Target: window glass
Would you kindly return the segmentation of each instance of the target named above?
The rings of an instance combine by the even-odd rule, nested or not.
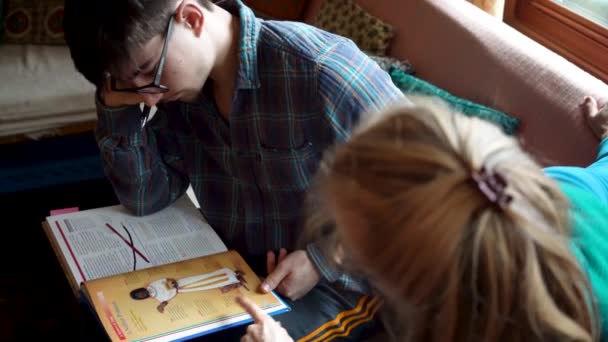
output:
[[[571,10],[576,13],[585,17],[605,27],[608,27],[608,0],[551,0]]]

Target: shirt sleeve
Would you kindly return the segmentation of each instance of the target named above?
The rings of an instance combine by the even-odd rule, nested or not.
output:
[[[327,257],[323,252],[323,248],[319,246],[319,242],[315,242],[307,245],[306,250],[309,257],[313,263],[316,267],[322,277],[326,280],[331,283],[335,282],[342,274],[342,272],[334,266],[334,263],[330,262]]]
[[[183,195],[190,183],[184,171],[182,158],[178,154],[177,146],[173,136],[164,123],[165,114],[158,112],[143,128],[140,121],[141,113],[138,105],[119,107],[106,107],[96,95],[96,104],[98,115],[98,120],[95,133],[106,175],[110,181],[121,204],[139,216],[151,214],[167,206]]]
[[[371,115],[376,112],[396,101],[407,101],[402,91],[394,85],[389,74],[378,66],[378,64],[361,51],[349,40],[342,40],[331,48],[320,60],[319,75],[319,87],[321,106],[326,122],[325,130],[327,138],[326,145],[330,146],[337,143],[346,141],[362,115]],[[306,249],[311,260],[325,280],[333,282],[349,276],[336,269],[323,253],[319,241],[308,245]]]
[[[379,67],[377,63],[363,52],[350,40],[344,40],[332,47],[321,59],[319,73],[319,89],[322,109],[329,123],[332,138],[340,142],[346,140],[362,115],[371,115],[394,102],[399,101],[408,101],[402,91],[395,85],[387,72]]]
[[[338,286],[338,288],[346,289],[362,293],[371,293],[372,289],[367,279],[350,274],[338,268],[335,263],[328,259],[332,256],[328,256],[323,252],[327,249],[323,247],[324,241],[320,240],[309,244],[306,247],[306,251],[308,256],[319,272],[322,278],[329,283],[332,283]]]

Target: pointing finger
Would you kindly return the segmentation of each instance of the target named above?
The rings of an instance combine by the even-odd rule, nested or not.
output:
[[[272,318],[266,313],[254,302],[248,298],[239,295],[236,299],[237,303],[247,311],[251,315],[253,319],[256,323],[261,323]]]

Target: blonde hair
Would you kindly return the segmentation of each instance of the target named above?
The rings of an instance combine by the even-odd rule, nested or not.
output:
[[[413,98],[414,104],[397,104],[363,122],[346,143],[339,145],[322,164],[313,197],[318,204],[315,209],[329,208],[346,211],[357,219],[357,227],[337,226],[337,233],[350,255],[356,256],[361,268],[388,298],[400,315],[406,340],[436,341],[555,340],[592,341],[598,336],[590,284],[569,248],[568,201],[553,180],[545,176],[539,165],[521,148],[516,140],[504,134],[493,124],[455,112],[438,100],[427,98]],[[472,180],[471,174],[482,169],[503,175],[508,185],[506,191],[514,199],[504,209],[489,201]],[[323,215],[313,215],[309,222],[309,229],[329,222],[335,216],[329,211]]]

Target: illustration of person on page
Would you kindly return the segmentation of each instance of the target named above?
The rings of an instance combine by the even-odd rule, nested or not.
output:
[[[238,270],[234,271],[228,268],[224,268],[211,272],[179,279],[169,278],[164,278],[158,279],[150,283],[145,287],[135,289],[130,292],[131,299],[139,300],[143,300],[151,297],[156,299],[161,303],[157,306],[157,310],[162,313],[170,300],[180,293],[202,291],[213,289],[219,289],[223,294],[235,288],[243,287],[249,291],[242,271]]]

